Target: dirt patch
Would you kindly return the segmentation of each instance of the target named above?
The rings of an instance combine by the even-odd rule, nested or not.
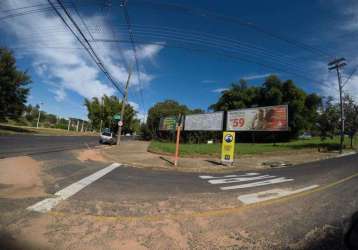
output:
[[[27,156],[23,156],[21,157],[17,157],[2,159],[0,161],[0,198],[23,198],[44,196],[46,195],[41,178],[41,163]]]
[[[76,155],[77,159],[81,161],[82,162],[89,161],[106,162],[107,162],[106,158],[103,156],[99,150],[91,149],[87,149],[89,150],[83,150],[75,153],[78,155]]]

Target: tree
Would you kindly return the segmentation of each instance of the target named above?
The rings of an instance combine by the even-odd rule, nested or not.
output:
[[[122,103],[116,96],[108,96],[104,95],[101,99],[101,102],[96,96],[90,100],[86,98],[85,101],[85,105],[88,111],[88,117],[92,125],[95,129],[99,129],[101,121],[102,119],[102,128],[111,128],[116,134],[118,126],[113,120],[113,116],[121,111]],[[137,113],[134,109],[130,104],[126,104],[123,120],[123,126],[122,133],[132,133],[135,129],[139,130],[138,121],[136,121],[135,117]]]
[[[275,75],[272,75],[267,77],[261,86],[250,86],[242,79],[238,84],[234,82],[229,90],[223,91],[217,103],[210,106],[210,110],[219,111],[248,108],[262,106],[280,105],[284,104],[288,105],[288,111],[289,125],[291,137],[297,137],[300,131],[305,130],[313,130],[318,115],[317,111],[321,104],[321,99],[318,95],[305,93],[302,89],[298,88],[292,80],[282,81]]]
[[[159,128],[160,118],[163,117],[172,115],[187,114],[189,111],[188,107],[184,105],[179,104],[177,101],[171,100],[164,100],[166,101],[156,103],[154,106],[149,109],[148,114],[147,123],[148,127],[151,132],[153,137],[159,137]]]
[[[352,149],[353,147],[353,141],[354,137],[357,132],[358,128],[358,105],[357,105],[352,97],[348,95],[345,95],[343,99],[343,104],[345,120],[345,131],[348,135],[350,138],[350,145]]]
[[[31,80],[27,73],[18,69],[16,64],[16,60],[13,55],[12,52],[5,48],[0,48],[0,108],[0,120],[3,120],[8,117],[17,118],[21,115],[25,108],[25,104],[29,93],[29,88],[25,87],[31,82]]]
[[[339,117],[340,119],[339,109],[337,105],[333,104],[333,99],[332,97],[328,97],[325,102],[319,115],[317,120],[317,124],[316,124],[319,130],[321,140],[324,140],[328,138],[334,138],[332,137],[336,134],[339,124]]]

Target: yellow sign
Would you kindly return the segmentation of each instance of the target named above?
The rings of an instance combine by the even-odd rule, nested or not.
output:
[[[222,152],[221,155],[221,161],[226,162],[230,162],[232,163],[234,159],[235,138],[235,132],[223,132]]]

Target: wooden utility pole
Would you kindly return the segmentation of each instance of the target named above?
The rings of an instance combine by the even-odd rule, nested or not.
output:
[[[176,147],[175,154],[174,165],[176,166],[178,165],[179,155],[180,138],[181,126],[180,122],[178,125],[177,123],[176,130]]]
[[[343,89],[340,71],[340,68],[346,66],[345,58],[339,58],[341,59],[336,59],[328,63],[329,69],[330,70],[336,70],[338,81],[339,90],[340,104],[340,129],[340,154],[341,154],[343,150],[344,134],[344,113],[342,95],[342,89]]]
[[[128,95],[128,87],[129,85],[132,72],[131,67],[129,69],[128,76],[125,88],[125,94],[122,100],[121,115],[120,119],[121,117],[122,126],[118,126],[117,141],[117,145],[120,145],[121,136],[122,128],[123,124],[124,126],[124,118],[125,106],[127,101]]]

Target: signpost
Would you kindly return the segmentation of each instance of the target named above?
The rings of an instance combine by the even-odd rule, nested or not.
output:
[[[117,113],[117,115],[116,113],[113,117],[113,120],[117,121],[121,120],[121,115]]]
[[[235,141],[235,132],[230,132],[225,131],[224,133],[223,131],[222,151],[221,154],[221,161],[224,163],[228,163],[232,164],[234,159]]]
[[[179,123],[176,128],[177,132],[176,141],[176,147],[175,156],[174,165],[177,166],[179,157],[179,152],[180,138],[181,126]]]

